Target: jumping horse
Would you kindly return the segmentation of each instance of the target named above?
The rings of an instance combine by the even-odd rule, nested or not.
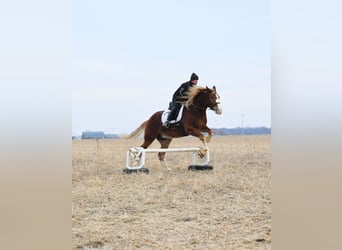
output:
[[[194,86],[189,88],[183,100],[178,101],[184,105],[182,117],[178,124],[172,124],[167,128],[162,126],[161,118],[163,111],[157,111],[147,120],[142,123],[139,127],[126,137],[127,139],[138,136],[144,130],[144,141],[141,146],[145,149],[149,147],[156,138],[161,145],[161,148],[168,148],[173,138],[178,138],[191,135],[200,139],[203,144],[203,148],[199,151],[199,157],[204,157],[207,150],[207,145],[213,135],[213,130],[207,126],[207,118],[206,111],[208,108],[216,112],[215,113],[220,115],[222,111],[219,100],[219,96],[214,85],[212,89],[205,87]],[[158,155],[161,164],[166,167],[164,160],[165,152],[159,152]],[[202,132],[207,132],[208,136],[203,135]]]

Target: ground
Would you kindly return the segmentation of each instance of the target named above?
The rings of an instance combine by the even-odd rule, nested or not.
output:
[[[151,170],[149,174],[133,174],[129,175],[122,173],[126,163],[126,153],[129,147],[138,146],[142,143],[142,139],[124,140],[125,139],[89,140],[73,140],[72,211],[72,229],[73,249],[271,249],[271,195],[270,135],[259,136],[214,136],[209,144],[211,164],[215,168],[210,171],[188,171],[187,166],[191,164],[191,153],[167,153],[165,160],[171,172],[160,165],[156,153],[148,154],[146,158],[146,166]],[[175,139],[169,147],[194,147],[202,145],[197,138],[187,137],[180,139]],[[156,141],[150,148],[159,148]]]

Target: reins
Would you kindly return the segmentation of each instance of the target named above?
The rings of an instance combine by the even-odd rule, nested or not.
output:
[[[192,106],[199,109],[205,110],[208,108],[206,107],[200,106],[195,104],[191,104],[191,106]]]

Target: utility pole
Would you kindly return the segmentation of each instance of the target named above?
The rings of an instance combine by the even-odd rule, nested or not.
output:
[[[241,114],[241,134],[244,134],[244,114]]]

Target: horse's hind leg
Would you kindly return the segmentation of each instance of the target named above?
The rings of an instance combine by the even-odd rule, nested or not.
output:
[[[141,147],[145,148],[145,149],[149,147],[157,137],[161,126],[160,121],[161,112],[158,112],[151,116],[151,117],[146,123],[144,133],[144,141]]]
[[[157,135],[155,132],[156,131],[147,131],[147,129],[145,129],[144,137],[144,141],[142,145],[140,146],[143,147],[145,149],[146,149],[152,144],[155,139],[156,139]]]
[[[140,146],[145,149],[149,147],[152,143],[154,140],[153,138],[152,140],[148,138],[147,140],[145,137],[143,144]]]
[[[157,139],[161,145],[161,148],[168,148],[170,143],[171,143],[172,139],[168,138],[165,138],[163,137],[159,134],[157,138]],[[158,157],[161,163],[161,165],[165,167],[169,170],[171,170],[171,169],[167,167],[164,160],[165,156],[165,152],[159,152],[158,155]]]

